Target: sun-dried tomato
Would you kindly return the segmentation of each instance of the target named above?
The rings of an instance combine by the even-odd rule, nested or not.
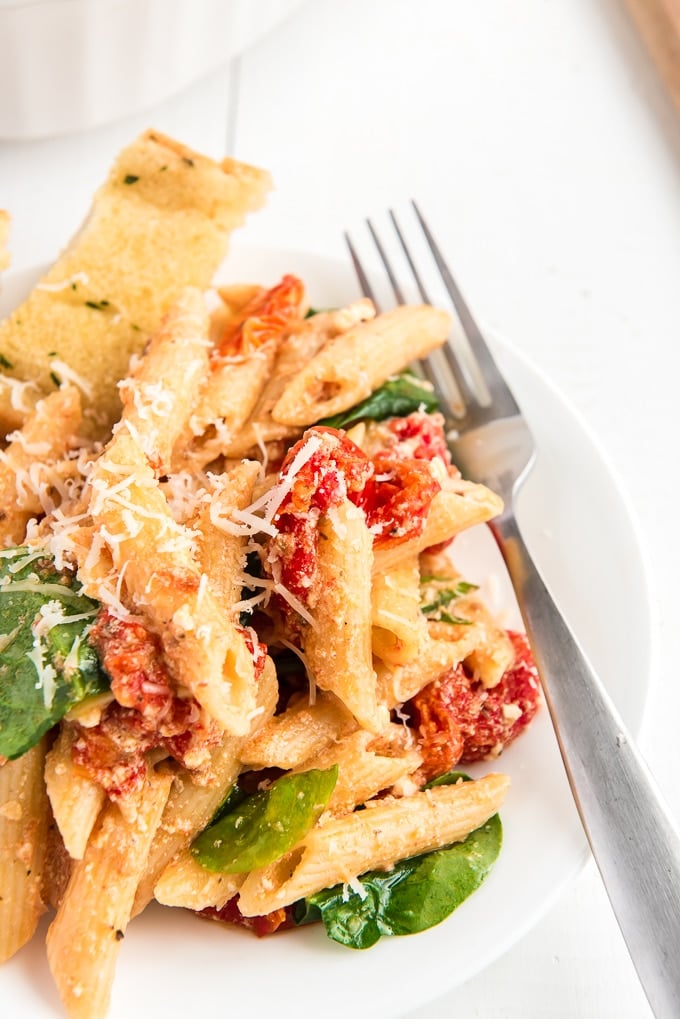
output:
[[[304,286],[301,280],[292,275],[285,275],[277,285],[258,296],[248,303],[239,316],[238,320],[230,324],[220,339],[217,352],[220,357],[229,357],[250,353],[270,341],[280,339],[295,321],[301,317],[301,309],[304,296]]]
[[[319,535],[317,526],[319,515],[340,504],[346,498],[361,492],[373,471],[373,466],[363,452],[343,432],[328,428],[315,428],[307,431],[289,452],[282,467],[281,476],[285,477],[295,458],[315,435],[321,439],[321,444],[296,473],[293,485],[283,501],[275,517],[277,533],[270,546],[269,565],[275,564],[275,569],[279,571],[281,584],[305,606],[315,578]],[[285,600],[277,596],[274,602],[293,630],[297,625],[294,612]]]
[[[160,639],[139,621],[118,618],[104,608],[99,614],[90,634],[90,638],[110,679],[115,700],[106,707],[98,724],[86,727],[76,724],[76,735],[72,748],[73,759],[104,788],[112,799],[124,797],[140,787],[146,774],[145,752],[158,748],[190,768],[202,760],[208,748],[216,744],[220,737],[220,731],[216,724],[208,720],[193,697],[178,697],[162,660]]]
[[[465,711],[465,702],[471,695],[469,679],[462,665],[449,670],[422,690],[404,706],[418,734],[419,746],[423,759],[421,774],[424,780],[428,781],[453,769],[460,761],[464,748],[464,737],[458,719]]]
[[[538,675],[527,639],[523,633],[507,631],[515,650],[515,660],[496,686],[487,689],[470,675],[463,663],[449,670],[422,690],[405,706],[419,735],[420,748],[423,755],[422,775],[427,781],[452,769],[459,763],[468,763],[496,756],[524,731],[536,713],[540,698],[540,689]]]
[[[439,456],[447,466],[451,464],[451,457],[444,430],[445,422],[443,416],[438,413],[430,414],[419,410],[404,417],[396,417],[386,420],[385,424],[388,430],[395,436],[396,442],[385,450],[392,456],[411,459],[431,460]]]
[[[238,906],[238,896],[230,900],[220,909],[209,907],[199,911],[197,915],[210,919],[229,924],[235,924],[251,930],[259,937],[266,936],[280,930],[287,929],[295,926],[293,918],[293,906],[281,908],[261,916],[246,917],[241,912]]]
[[[111,681],[111,690],[120,705],[135,709],[148,718],[162,717],[169,711],[174,694],[170,680],[161,659],[161,640],[138,620],[121,619],[104,608],[99,614],[89,634],[89,641],[99,654],[103,666]]]
[[[321,438],[321,444],[297,472],[293,485],[280,506],[275,519],[278,534],[272,543],[270,563],[276,562],[283,586],[305,605],[313,585],[317,555],[318,533],[317,524],[319,515],[327,513],[346,498],[365,512],[367,525],[373,534],[376,545],[399,543],[421,533],[432,498],[441,488],[426,460],[379,452],[371,459],[341,431],[325,427],[317,427],[307,431],[288,453],[281,470],[284,479],[294,460],[314,435]],[[413,415],[414,421],[403,427],[422,431],[422,436],[429,434],[420,420],[427,415]],[[279,606],[284,616],[291,617],[291,610],[281,602]]]
[[[465,744],[461,762],[470,762],[497,755],[524,731],[535,715],[540,701],[540,681],[529,643],[524,633],[513,631],[507,631],[515,649],[515,659],[513,664],[505,673],[497,685],[487,690],[479,714],[464,726]]]
[[[288,452],[281,469],[281,476],[285,477],[295,458],[313,437],[321,438],[321,444],[297,472],[292,489],[287,495],[279,510],[279,515],[290,513],[304,514],[313,509],[324,512],[334,505],[338,505],[345,497],[361,492],[374,469],[365,453],[341,431],[327,427],[318,426],[306,431],[303,436]]]
[[[373,458],[374,473],[367,482],[362,492],[351,500],[365,510],[367,525],[373,533],[376,546],[395,545],[416,536],[422,532],[431,501],[441,488],[425,460],[403,459],[380,453]]]

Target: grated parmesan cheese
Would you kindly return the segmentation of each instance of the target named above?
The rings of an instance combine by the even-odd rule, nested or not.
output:
[[[36,285],[35,289],[55,293],[67,289],[72,288],[74,284],[81,283],[85,286],[88,286],[90,281],[86,273],[79,271],[59,282],[53,283],[41,282]]]
[[[281,505],[293,487],[298,474],[321,447],[323,443],[322,436],[313,433],[298,451],[284,475],[270,488],[247,508],[233,512],[232,517],[238,534],[245,536],[260,533],[264,533],[274,536],[278,533],[273,523],[273,519]]]
[[[94,391],[92,384],[86,379],[73,370],[67,363],[57,357],[50,360],[50,367],[61,378],[63,386],[63,380],[70,382],[82,391],[89,400],[93,399]]]
[[[30,381],[26,382],[16,379],[10,376],[0,376],[0,385],[6,386],[10,391],[10,402],[12,409],[18,411],[23,414],[28,414],[33,410],[35,401],[30,399],[28,393],[38,394],[38,388],[36,384]]]
[[[357,876],[350,878],[343,884],[342,900],[346,903],[349,899],[349,892],[350,890],[359,896],[362,902],[367,898],[368,894],[367,890]]]
[[[311,667],[309,660],[303,651],[291,642],[284,638],[279,637],[278,642],[296,655],[303,665],[307,674],[309,687],[309,703],[312,704],[316,703],[316,699],[317,685]]]

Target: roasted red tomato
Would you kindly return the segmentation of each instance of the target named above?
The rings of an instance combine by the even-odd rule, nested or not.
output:
[[[539,678],[528,643],[524,633],[508,631],[515,650],[515,661],[495,687],[488,689],[471,677],[463,665],[453,668],[426,687],[405,706],[419,734],[424,761],[422,768],[424,779],[430,780],[452,769],[459,763],[468,763],[496,756],[524,731],[536,713],[540,697]]]
[[[303,604],[307,604],[316,569],[318,534],[317,522],[320,513],[326,513],[344,499],[362,492],[373,471],[373,466],[362,451],[341,432],[328,428],[316,428],[308,431],[288,453],[281,470],[282,481],[294,471],[294,479],[274,518],[278,533],[271,543],[270,565],[275,576],[280,571],[281,584]],[[290,607],[280,599],[278,603],[283,615],[293,622]],[[311,448],[313,452],[305,460],[305,451]]]
[[[220,357],[227,357],[250,353],[272,340],[279,340],[282,335],[301,315],[302,304],[304,297],[304,286],[301,280],[292,275],[285,275],[279,283],[247,304],[238,321],[231,324],[225,331],[220,340],[217,352]]]
[[[266,567],[285,590],[284,595],[276,594],[274,601],[293,638],[299,636],[302,615],[310,607],[309,597],[314,585],[319,537],[318,518],[347,499],[363,510],[376,546],[400,543],[422,532],[432,499],[442,487],[428,460],[405,456],[399,438],[387,451],[381,450],[370,458],[340,430],[319,426],[308,430],[289,452],[282,466],[280,484],[289,486],[274,517],[277,532],[270,544]],[[421,420],[427,415],[412,415],[413,420],[403,426],[421,445],[427,432]],[[432,432],[432,448],[438,448]],[[392,455],[392,449],[401,451],[399,455]],[[285,591],[294,597],[286,599]]]
[[[395,443],[389,445],[386,451],[391,455],[404,459],[430,460],[439,456],[448,467],[451,463],[451,456],[445,437],[443,416],[438,413],[433,414],[417,411],[405,417],[396,417],[386,420],[385,427],[395,436]]]
[[[400,543],[418,535],[422,531],[431,501],[442,487],[433,475],[427,462],[416,459],[401,459],[384,454],[377,454],[373,459],[374,473],[365,486],[361,494],[351,500],[365,510],[367,525],[374,535],[374,541],[377,546]]]
[[[318,426],[307,431],[289,452],[282,466],[281,475],[283,481],[299,461],[309,441],[317,447],[295,472],[294,480],[275,517],[278,534],[273,543],[274,559],[280,564],[282,584],[305,604],[313,579],[316,557],[318,517],[346,498],[365,511],[367,525],[373,533],[376,544],[401,542],[421,532],[431,500],[441,487],[425,460],[378,453],[372,460],[341,431]]]
[[[293,906],[278,909],[262,916],[246,917],[240,912],[238,905],[238,896],[230,900],[220,909],[209,907],[198,912],[199,916],[225,923],[239,925],[251,930],[259,937],[265,936],[281,930],[295,926],[293,919]]]
[[[174,694],[169,678],[161,660],[160,640],[138,620],[122,620],[107,610],[101,610],[88,638],[99,654],[103,666],[111,681],[111,689],[118,703],[122,706],[135,709],[148,718],[162,717],[168,713]]]
[[[362,450],[340,430],[318,426],[306,431],[303,436],[288,452],[281,469],[281,475],[284,479],[311,440],[316,447],[314,451],[295,472],[294,481],[279,510],[278,523],[280,515],[288,513],[305,514],[314,509],[324,512],[347,496],[361,492],[373,471],[371,463]]]
[[[110,679],[115,700],[105,708],[98,724],[88,727],[77,725],[72,751],[74,760],[102,785],[112,799],[126,796],[140,786],[146,773],[145,752],[158,747],[189,768],[203,764],[207,750],[220,739],[220,731],[216,725],[206,720],[197,702],[191,697],[178,697],[162,660],[160,640],[139,621],[121,619],[102,609],[91,631],[90,638]]]

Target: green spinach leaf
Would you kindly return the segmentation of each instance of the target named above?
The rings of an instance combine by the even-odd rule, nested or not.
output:
[[[84,595],[74,576],[57,570],[51,557],[23,547],[0,551],[0,755],[13,759],[20,756],[37,743],[44,733],[59,721],[68,710],[86,697],[107,690],[110,682],[100,666],[97,654],[87,641],[87,632],[99,608],[98,604]]]
[[[190,852],[206,870],[227,873],[243,873],[275,861],[299,841],[314,824],[323,811],[336,784],[338,771],[337,765],[327,770],[313,769],[303,773],[285,775],[275,781],[270,788],[248,797],[204,830],[193,842]]]
[[[327,935],[333,940],[352,948],[361,949],[371,947],[382,936],[413,934],[439,924],[479,887],[498,857],[502,843],[502,825],[497,813],[463,841],[444,848],[399,862],[390,872],[372,871],[360,877],[361,893],[343,884],[324,890],[296,904],[295,919],[298,925],[322,919]],[[441,785],[469,779],[461,772],[452,772],[437,779],[433,784]]]

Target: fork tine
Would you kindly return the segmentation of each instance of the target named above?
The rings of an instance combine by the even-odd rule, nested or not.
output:
[[[389,215],[391,220],[396,234],[398,238],[403,252],[421,297],[425,304],[432,304],[421,276],[414,261],[399,224],[394,211],[390,208]]]
[[[348,248],[355,272],[359,281],[360,288],[365,297],[369,298],[373,303],[378,313],[381,309],[367,275],[359,258],[350,236],[345,231],[344,238]]]
[[[459,371],[455,359],[451,353],[445,349],[432,351],[428,358],[415,365],[414,369],[430,383],[444,412],[449,410],[454,424],[458,424],[465,415],[466,407],[466,396],[470,391],[465,380]],[[372,222],[367,218],[366,224],[393,290],[397,303],[404,304],[406,299],[386,251]],[[373,301],[379,312],[380,306],[358,253],[349,234],[345,231],[344,236],[362,292]],[[431,303],[428,299],[426,290],[408,250],[393,213],[390,212],[395,229],[404,250],[419,291],[425,303]]]
[[[446,377],[446,371],[451,372],[457,392],[454,396],[449,392],[444,392],[445,401],[443,406],[452,405],[457,417],[462,417],[473,398],[473,392],[458,362],[449,340],[441,350],[432,353],[424,363],[424,371],[428,379],[438,390],[442,391],[441,379]],[[425,304],[433,304],[409,248],[394,211],[390,209],[389,215],[402,250],[421,297]]]
[[[367,218],[366,223],[386,272],[394,293],[397,303],[402,304],[407,303],[389,259],[371,220]]]
[[[422,229],[438,270],[453,304],[475,360],[484,385],[490,392],[490,401],[498,406],[502,401],[504,413],[519,413],[519,408],[509,388],[502,377],[480,329],[454,279],[441,251],[432,234],[416,202],[412,200],[411,204]]]

